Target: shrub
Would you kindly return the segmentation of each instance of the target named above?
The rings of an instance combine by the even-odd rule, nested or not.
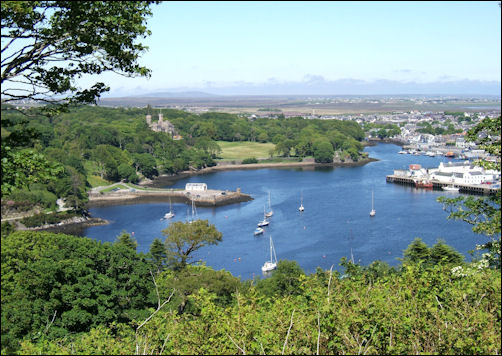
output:
[[[254,157],[250,157],[252,158],[247,158],[242,161],[242,164],[251,164],[258,163],[258,160]]]

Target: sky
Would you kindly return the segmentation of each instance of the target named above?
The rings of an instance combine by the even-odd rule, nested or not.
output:
[[[150,47],[139,62],[153,70],[151,79],[118,79],[113,81],[112,92],[175,90],[200,90],[210,92],[222,87],[255,86],[271,86],[288,83],[313,83],[349,80],[372,82],[381,80],[419,83],[462,81],[501,81],[501,12],[498,1],[448,2],[313,2],[188,2],[178,1],[152,5],[153,15],[147,23],[152,35],[143,42]]]
[[[269,94],[274,91],[307,91],[367,90],[367,83],[373,83],[374,91],[382,90],[381,85],[400,90],[425,90],[433,83],[441,83],[447,92],[449,83],[470,88],[477,86],[500,95],[501,65],[501,12],[499,1],[357,2],[298,1],[254,2],[168,1],[152,6],[153,15],[147,22],[152,34],[141,42],[150,48],[142,55],[139,62],[152,70],[152,78],[125,78],[111,74],[104,74],[99,79],[112,87],[109,97],[159,91],[200,91],[214,93]],[[88,84],[97,81],[95,76]]]

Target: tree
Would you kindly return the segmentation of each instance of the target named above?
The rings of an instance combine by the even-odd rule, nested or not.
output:
[[[162,270],[162,267],[165,263],[167,258],[165,247],[160,238],[155,238],[151,243],[149,252],[152,257],[154,264],[157,268],[158,272]]]
[[[404,252],[404,261],[410,261],[414,263],[421,261],[426,262],[430,257],[430,252],[427,245],[422,240],[422,239],[417,237],[413,241],[407,248]]]
[[[56,104],[56,108],[66,108],[69,104],[84,103],[95,103],[101,94],[109,90],[104,83],[99,82],[84,90],[78,86],[77,80],[84,75],[99,75],[105,72],[113,72],[127,77],[150,76],[150,70],[137,64],[140,54],[148,48],[135,40],[139,37],[146,38],[150,33],[146,26],[146,17],[151,15],[150,4],[159,2],[147,1],[10,1],[1,3],[2,62],[1,93],[3,102],[13,102],[27,99],[46,104]],[[52,110],[49,105],[45,110]]]
[[[326,139],[319,139],[321,140],[317,140],[313,143],[313,147],[315,162],[322,163],[330,163],[333,161],[334,151],[331,143]]]
[[[490,241],[476,247],[477,250],[486,250],[488,251],[484,256],[491,266],[501,269],[501,263],[500,257],[501,251],[501,192],[499,188],[496,193],[488,197],[476,198],[471,196],[465,197],[463,196],[455,198],[439,197],[437,200],[443,204],[443,209],[449,213],[448,219],[462,220],[474,226],[472,229],[475,233],[486,235]],[[468,132],[466,140],[477,143],[481,149],[483,149],[494,157],[495,161],[480,160],[475,163],[487,169],[492,169],[500,173],[501,165],[501,138],[500,134],[501,126],[501,116],[497,118],[486,118]]]
[[[123,230],[120,235],[118,235],[116,239],[115,244],[122,245],[135,251],[137,247],[138,243],[137,243],[136,239],[132,238],[130,234]]]
[[[189,263],[192,253],[204,246],[216,244],[222,240],[222,233],[218,231],[214,225],[209,225],[208,220],[194,220],[196,221],[186,223],[178,221],[170,224],[168,228],[162,230],[162,234],[166,237],[165,244],[168,255],[169,262],[172,263],[175,269],[182,269]]]

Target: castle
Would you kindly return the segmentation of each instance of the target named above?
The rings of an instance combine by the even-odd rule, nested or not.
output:
[[[164,120],[163,117],[162,113],[159,113],[159,118],[157,122],[152,122],[152,116],[150,115],[146,115],[146,121],[148,125],[153,131],[158,132],[165,132],[169,134],[170,134],[173,139],[181,139],[181,135],[180,137],[176,132],[174,125],[167,120]]]

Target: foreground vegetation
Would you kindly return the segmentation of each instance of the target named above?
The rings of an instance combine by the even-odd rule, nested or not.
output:
[[[499,354],[501,350],[501,270],[491,268],[483,261],[464,263],[460,254],[442,243],[428,247],[417,238],[404,252],[402,264],[394,268],[378,260],[368,266],[360,266],[341,259],[345,272],[319,270],[307,276],[295,261],[281,260],[270,278],[243,282],[224,271],[215,271],[203,265],[169,264],[166,249],[153,242],[149,254],[136,253],[134,240],[125,232],[114,244],[60,234],[24,231],[12,233],[2,239],[2,354],[251,354],[437,354]]]

